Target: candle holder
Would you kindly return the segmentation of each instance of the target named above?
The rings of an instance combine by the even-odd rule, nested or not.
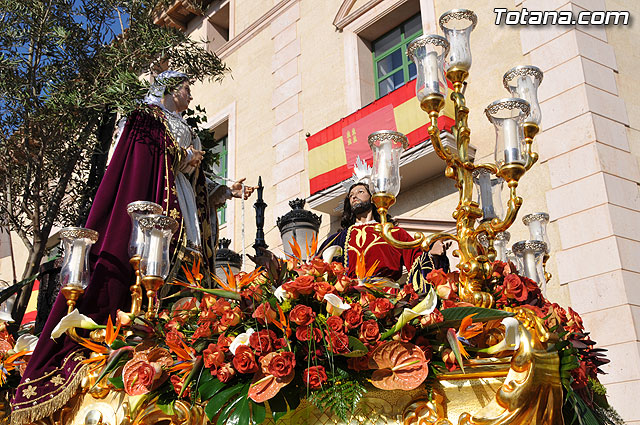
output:
[[[512,249],[513,253],[521,260],[522,267],[519,271],[527,277],[533,280],[541,287],[544,278],[538,275],[538,264],[547,250],[547,245],[544,241],[530,240],[524,240],[513,244]]]
[[[3,326],[5,322],[13,322],[14,320],[11,313],[14,305],[17,294],[14,294],[6,300],[0,304],[0,331],[2,326]],[[4,290],[10,287],[10,284],[6,282],[0,280],[0,291]]]
[[[486,233],[479,234],[477,239],[480,244],[487,250],[487,254],[486,254],[490,261],[498,261],[507,262],[507,245],[510,239],[510,233],[506,231],[495,234],[495,238],[489,238]]]
[[[528,65],[515,67],[506,72],[503,77],[503,86],[510,92],[512,96],[524,99],[529,102],[530,108],[529,114],[525,117],[523,126],[524,140],[527,150],[527,162],[524,167],[528,170],[538,159],[538,154],[532,151],[532,145],[533,139],[539,131],[539,125],[541,121],[541,111],[538,100],[537,91],[543,77],[542,71],[537,67]]]
[[[139,266],[142,284],[145,288],[148,299],[148,309],[145,316],[149,321],[155,318],[157,309],[156,296],[157,291],[161,288],[170,270],[170,255],[169,251],[171,238],[173,234],[178,228],[178,224],[176,220],[167,216],[154,214],[141,217],[139,220],[139,225],[144,234],[144,246]]]
[[[129,261],[135,272],[136,278],[135,282],[130,288],[132,299],[130,313],[136,315],[140,313],[142,302],[142,294],[141,275],[139,269],[140,261],[144,246],[144,234],[139,225],[139,221],[143,216],[153,214],[160,214],[162,211],[162,207],[155,203],[147,201],[135,201],[127,205],[127,210],[132,222],[132,228],[129,241],[128,252],[130,257]]]
[[[530,234],[530,240],[537,240],[545,242],[547,246],[547,250],[544,255],[541,266],[544,280],[547,282],[552,278],[551,274],[546,271],[546,264],[550,256],[550,242],[547,233],[547,225],[549,221],[549,214],[542,212],[530,214],[523,217],[522,222],[528,227]]]
[[[391,233],[393,225],[385,221],[383,213],[395,202],[395,195],[384,192],[375,192],[372,198],[382,216],[381,224],[378,229],[386,242],[397,248],[419,248],[427,253],[432,244],[439,240],[452,240],[458,242],[458,249],[453,253],[461,259],[458,266],[460,273],[459,295],[461,299],[480,307],[490,307],[494,304],[491,290],[492,261],[497,255],[494,243],[497,237],[500,250],[503,236],[496,236],[505,231],[514,223],[523,201],[517,194],[518,182],[532,163],[531,158],[537,157],[530,149],[524,150],[523,122],[530,112],[528,101],[518,98],[511,98],[495,102],[487,107],[486,114],[497,129],[496,163],[475,164],[469,153],[470,133],[464,88],[471,64],[471,52],[469,46],[470,34],[477,22],[476,14],[468,10],[454,10],[441,15],[439,22],[450,46],[447,58],[446,78],[453,84],[453,91],[449,94],[455,109],[455,125],[450,128],[456,141],[455,148],[445,148],[442,143],[438,126],[438,118],[443,102],[435,102],[438,93],[433,90],[423,92],[419,88],[416,93],[423,109],[428,113],[430,122],[428,129],[430,140],[435,152],[446,164],[444,175],[454,180],[459,193],[459,202],[453,214],[456,224],[456,234],[444,232],[434,233],[427,237],[420,232],[416,233],[412,241],[397,241]],[[486,170],[489,174],[502,178],[509,186],[509,197],[504,214],[487,214],[486,220],[478,221],[484,215],[479,203],[473,200],[474,190],[473,174],[475,170]],[[423,64],[426,60],[416,54],[410,54],[422,81],[433,81],[434,70]],[[477,238],[484,233],[487,240],[487,248],[481,245]],[[479,196],[484,207],[489,207],[488,197]],[[506,147],[512,148],[504,160]],[[504,122],[508,122],[506,132]],[[531,142],[535,133],[531,133]],[[496,200],[494,206],[500,203]]]
[[[449,42],[443,37],[436,35],[425,35],[417,38],[410,43],[407,47],[407,54],[416,65],[417,71],[416,94],[423,110],[429,114],[437,114],[444,106],[444,98],[446,94],[447,86],[446,80],[444,74],[444,57],[449,53]]]
[[[472,58],[470,46],[470,35],[477,23],[477,16],[473,11],[465,9],[455,9],[444,13],[439,19],[439,25],[450,45],[450,49],[447,58],[447,71],[446,75],[447,79],[453,83],[455,91],[460,91],[463,83],[468,76],[472,62]]]
[[[482,211],[482,221],[489,221],[495,218],[502,219],[504,213],[502,208],[501,195],[504,179],[494,175],[489,170],[482,168],[478,168],[473,171],[473,180],[477,190],[477,195]]]
[[[83,293],[89,282],[89,264],[88,257],[90,248],[98,239],[98,232],[91,229],[76,227],[69,227],[61,230],[60,233],[63,243],[64,251],[64,258],[60,274],[60,282],[62,287],[60,292],[66,297],[69,313],[74,309],[78,299]]]

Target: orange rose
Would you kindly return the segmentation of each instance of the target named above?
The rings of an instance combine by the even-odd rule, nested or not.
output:
[[[253,314],[252,317],[258,320],[258,322],[264,325],[268,323],[273,321],[277,317],[276,313],[273,309],[269,303],[265,302],[260,304]]]

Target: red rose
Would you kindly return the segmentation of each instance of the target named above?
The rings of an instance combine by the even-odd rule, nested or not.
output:
[[[381,319],[387,315],[389,311],[393,309],[394,305],[386,298],[376,298],[370,302],[369,307],[370,311],[374,314],[376,318]]]
[[[580,360],[580,366],[570,371],[572,378],[573,376],[573,381],[571,385],[574,390],[579,390],[585,388],[588,384],[588,372],[586,362]]]
[[[203,350],[203,359],[205,367],[210,368],[213,366],[217,367],[221,366],[224,362],[224,358],[225,356],[224,352],[221,347],[215,344],[209,344],[207,349]]]
[[[355,283],[353,279],[349,278],[346,274],[342,274],[344,275],[339,276],[336,281],[334,285],[338,292],[343,292],[347,290],[349,288]]]
[[[444,362],[446,367],[449,371],[453,371],[457,369],[458,367],[457,359],[456,359],[455,355],[451,349],[448,348],[443,351],[442,358]]]
[[[326,321],[329,331],[339,333],[344,333],[344,325],[343,321],[340,317],[336,316],[331,316]]]
[[[349,347],[349,340],[347,334],[341,333],[329,332],[325,337],[328,346],[334,354],[345,354],[350,352]]]
[[[285,283],[282,288],[291,293],[296,297],[300,295],[308,295],[312,293],[313,291],[314,276],[304,275],[305,276],[300,276],[293,281]]]
[[[263,330],[256,332],[252,333],[249,338],[249,342],[250,346],[254,349],[257,355],[261,356],[266,354],[274,350],[273,342],[277,339],[275,332],[271,330]]]
[[[271,359],[267,367],[267,371],[272,375],[279,378],[285,377],[291,374],[294,369],[296,364],[295,357],[294,353],[288,351],[286,352],[276,353]]]
[[[447,275],[443,270],[439,269],[433,269],[432,271],[428,273],[426,278],[432,285],[436,287],[447,283],[448,279]]]
[[[226,328],[237,325],[240,321],[242,317],[241,310],[236,306],[233,310],[229,310],[225,311],[220,320],[221,325]]]
[[[443,322],[444,318],[441,312],[437,309],[436,308],[433,312],[428,315],[425,316],[421,316],[420,320],[420,324],[424,327],[437,323]]]
[[[423,336],[418,336],[415,341],[415,345],[419,347],[423,352],[427,361],[431,361],[433,354],[433,350],[428,339]]]
[[[362,306],[358,303],[351,303],[351,308],[343,312],[342,315],[347,328],[350,329],[355,329],[359,327],[362,323],[363,317],[363,313]]]
[[[447,279],[443,283],[436,285],[436,292],[438,296],[442,299],[457,299],[457,288],[455,283]]]
[[[528,296],[528,291],[526,287],[520,278],[515,274],[508,274],[504,279],[504,292],[508,298],[516,299],[516,300],[521,302],[526,300]]]
[[[204,324],[199,326],[194,333],[191,338],[192,343],[197,340],[197,339],[202,337],[206,338],[211,337],[212,333],[209,322]]]
[[[248,346],[242,345],[236,349],[235,355],[233,359],[233,366],[238,372],[246,374],[251,373],[256,373],[259,369],[258,365],[256,362],[255,357],[251,349]]]
[[[277,316],[276,312],[272,308],[270,304],[266,302],[264,302],[257,307],[252,316],[253,318],[257,319],[259,323],[263,325],[268,324],[268,322],[272,322]]]
[[[175,329],[171,329],[166,335],[166,342],[169,344],[177,345],[179,346],[181,341],[184,341],[185,335],[181,332],[180,332]]]
[[[338,278],[343,275],[345,271],[344,267],[341,263],[337,262],[332,262],[329,264],[329,268],[331,272],[334,276]]]
[[[311,324],[315,318],[316,315],[310,307],[300,304],[298,304],[293,308],[289,314],[289,320],[300,326],[305,326]]]
[[[398,294],[398,299],[405,299],[406,297],[406,301],[410,302],[415,301],[419,298],[418,294],[416,293],[412,285],[408,284],[405,284],[403,288]]]
[[[231,309],[231,306],[229,302],[224,299],[220,298],[216,302],[213,307],[213,309],[218,316],[223,316],[224,312]]]
[[[398,336],[400,340],[404,342],[408,342],[412,340],[415,336],[416,334],[416,328],[410,324],[406,324],[401,330],[399,334],[394,335],[394,340],[396,335],[397,336]]]
[[[225,353],[229,351],[229,347],[232,341],[231,339],[223,334],[222,334],[218,337],[217,344]]]
[[[323,384],[329,381],[323,366],[314,366],[306,369],[303,373],[303,381],[308,388],[313,389],[317,389],[321,388]]]
[[[312,259],[310,264],[311,268],[311,273],[316,276],[322,276],[328,269],[328,264],[324,262],[324,260],[320,257],[316,257]]]
[[[335,295],[337,292],[336,288],[332,285],[325,281],[318,281],[314,283],[314,294],[315,298],[319,301],[323,300],[325,295],[330,293]]]
[[[320,342],[322,338],[322,332],[317,328],[313,328],[313,332],[311,326],[299,326],[296,330],[296,338],[300,341],[309,341],[312,337],[316,342]]]
[[[364,322],[363,321],[360,331],[359,339],[366,343],[372,344],[378,341],[380,338],[379,326],[375,320],[368,320]]]
[[[216,375],[219,380],[224,383],[228,382],[235,374],[235,370],[232,367],[230,363],[224,363],[217,371],[217,375]]]

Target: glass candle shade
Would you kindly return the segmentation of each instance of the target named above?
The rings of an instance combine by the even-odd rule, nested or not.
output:
[[[127,205],[127,210],[132,222],[132,227],[128,249],[129,258],[142,255],[143,248],[144,244],[143,233],[139,225],[139,219],[145,215],[154,214],[162,214],[162,207],[155,203],[147,201],[135,201]]]
[[[519,164],[524,165],[526,162],[523,131],[522,125],[525,117],[529,114],[529,104],[525,100],[518,98],[505,98],[492,103],[485,109],[485,113],[489,121],[494,125],[496,133],[496,142],[494,154],[496,163],[499,168],[506,164]]]
[[[416,66],[417,72],[416,94],[420,103],[431,95],[440,95],[445,96],[447,87],[444,71],[444,58],[449,50],[449,43],[445,38],[437,35],[425,35],[417,38],[410,43],[407,47],[407,54]]]
[[[387,193],[393,195],[394,197],[398,195],[400,188],[399,162],[402,151],[408,147],[408,141],[405,135],[396,131],[382,130],[370,134],[368,138],[369,145],[373,152],[372,188],[374,193]]]
[[[12,312],[13,306],[17,297],[17,294],[14,294],[6,300],[0,304],[0,322],[13,322]],[[0,291],[5,290],[11,286],[8,282],[0,281]]]
[[[176,220],[166,215],[145,215],[139,219],[139,223],[144,235],[144,245],[140,263],[140,272],[143,277],[150,276],[160,277],[164,279],[168,276],[170,269],[170,253],[169,251],[171,238],[173,234],[178,228],[178,224]]]
[[[509,262],[513,263],[513,264],[519,272],[521,271],[522,267],[520,260],[513,252],[512,249],[506,249],[505,252],[506,261]]]
[[[549,214],[542,212],[537,213],[529,214],[523,217],[522,222],[528,227],[530,234],[530,239],[535,240],[542,241],[546,243],[548,248],[547,253],[549,253],[550,244],[547,233],[547,225],[549,221]]]
[[[464,9],[455,9],[444,13],[439,19],[439,25],[449,43],[450,47],[446,62],[447,71],[454,69],[466,71],[468,72],[471,66],[472,60],[470,45],[470,35],[477,23],[477,15],[472,11]]]
[[[62,239],[64,252],[64,257],[60,275],[60,282],[61,286],[71,286],[85,289],[89,282],[89,262],[88,258],[91,246],[98,240],[98,232],[91,229],[76,227],[69,227],[61,230],[60,235]]]
[[[535,281],[540,285],[544,282],[544,277],[539,276],[538,271],[538,264],[541,260],[547,249],[546,243],[541,241],[531,240],[526,240],[515,243],[512,247],[513,253],[519,258],[523,265],[521,272],[525,276]]]
[[[483,214],[482,221],[492,220],[494,218],[503,219],[503,210],[501,196],[504,180],[500,177],[494,175],[488,170],[483,168],[479,168],[473,171],[473,180],[477,190],[478,198]]]
[[[496,234],[494,241],[494,248],[496,252],[496,259],[503,262],[507,262],[507,257],[506,253],[507,249],[507,245],[510,239],[510,233],[506,231],[504,232],[500,232]]]
[[[504,86],[510,93],[514,97],[521,98],[530,103],[530,112],[526,117],[524,122],[532,122],[539,126],[541,119],[541,111],[537,94],[538,88],[543,78],[543,74],[541,70],[534,66],[517,66],[506,72],[503,77],[503,82]]]

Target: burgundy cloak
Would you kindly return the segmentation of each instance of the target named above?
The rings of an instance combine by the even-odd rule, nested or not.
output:
[[[156,107],[133,112],[129,118],[98,190],[85,226],[99,232],[98,242],[92,247],[90,256],[91,272],[90,283],[77,304],[79,312],[90,317],[98,324],[105,324],[109,315],[114,317],[117,310],[129,311],[131,302],[130,287],[134,280],[134,272],[129,263],[128,244],[131,227],[131,221],[126,210],[130,202],[141,200],[151,201],[162,205],[164,212],[182,222],[175,187],[175,180],[172,169],[173,162],[180,154],[180,149],[167,128],[162,111]],[[80,362],[86,358],[86,351],[65,335],[53,341],[50,337],[52,330],[67,313],[66,299],[60,294],[55,303],[12,402],[12,424],[17,425],[31,422],[50,415],[65,405],[76,393],[87,366]],[[174,241],[174,249],[183,232],[178,231]],[[200,172],[199,183],[203,183],[204,177]]]

